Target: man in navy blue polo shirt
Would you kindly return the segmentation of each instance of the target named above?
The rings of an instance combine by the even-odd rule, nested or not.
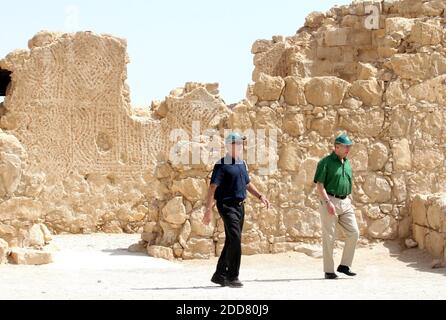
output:
[[[241,260],[241,238],[245,214],[244,203],[248,191],[262,201],[269,210],[270,204],[266,197],[257,191],[255,186],[251,183],[248,172],[246,162],[240,159],[243,151],[243,143],[246,138],[238,133],[231,133],[225,140],[227,155],[215,164],[211,179],[211,183],[209,189],[205,214],[203,220],[203,224],[209,224],[212,218],[212,208],[216,199],[218,211],[224,223],[226,237],[224,247],[222,251],[214,274],[211,281],[222,286],[238,287],[242,287],[243,285],[238,278]]]

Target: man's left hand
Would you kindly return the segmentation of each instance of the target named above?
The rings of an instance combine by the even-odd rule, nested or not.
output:
[[[270,203],[269,201],[265,196],[261,195],[260,199],[262,202],[266,207],[268,210],[270,207]]]

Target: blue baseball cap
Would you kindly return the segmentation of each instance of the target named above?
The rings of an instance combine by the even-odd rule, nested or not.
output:
[[[239,142],[243,142],[247,138],[236,132],[232,132],[227,136],[225,140],[225,144],[231,144]]]
[[[343,135],[338,136],[335,141],[335,144],[350,145],[354,144],[353,143],[351,139],[345,134],[341,134]]]

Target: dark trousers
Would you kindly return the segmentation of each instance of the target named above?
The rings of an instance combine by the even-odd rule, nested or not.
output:
[[[218,262],[217,267],[216,274],[231,280],[238,278],[241,260],[241,236],[243,227],[245,211],[244,204],[235,203],[227,203],[229,202],[221,203],[217,202],[217,207],[220,215],[224,223],[225,231],[225,243]]]

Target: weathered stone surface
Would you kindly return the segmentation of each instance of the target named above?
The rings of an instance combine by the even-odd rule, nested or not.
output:
[[[289,112],[284,115],[283,124],[282,128],[284,132],[292,136],[296,137],[304,134],[305,132],[305,119],[303,114]]]
[[[369,80],[358,80],[353,83],[350,89],[350,94],[354,97],[358,98],[359,100],[363,101],[364,105],[369,106],[377,106],[381,104],[382,99],[383,91],[380,85],[376,79],[371,79]]]
[[[172,249],[168,247],[158,246],[148,246],[147,248],[147,252],[149,256],[156,258],[159,258],[167,260],[173,260],[174,258],[173,251]]]
[[[194,210],[191,214],[190,218],[191,228],[191,232],[192,236],[197,237],[205,237],[209,238],[213,236],[214,230],[214,223],[211,222],[209,225],[204,225],[202,221],[202,220],[204,216],[204,208],[199,208],[201,209]]]
[[[293,106],[306,105],[307,103],[305,95],[305,83],[304,79],[297,77],[294,76],[285,78],[285,87],[284,94],[285,102],[289,105]]]
[[[383,144],[378,142],[379,143],[375,143],[369,147],[368,161],[368,165],[371,170],[375,171],[383,169],[384,166],[388,160],[389,156],[389,151],[387,147]]]
[[[412,158],[410,149],[409,142],[406,138],[396,142],[392,144],[392,150],[394,161],[394,171],[399,172],[412,169]]]
[[[413,99],[420,100],[424,100],[433,103],[437,103],[445,106],[446,102],[445,85],[446,75],[441,75],[417,85],[415,85],[408,89],[408,95]]]
[[[190,238],[188,242],[186,247],[183,252],[183,259],[208,259],[215,256],[215,248],[213,240],[209,239]]]
[[[204,179],[187,178],[182,180],[173,182],[172,192],[180,192],[188,201],[194,202],[200,200],[204,200],[207,190],[207,185]]]
[[[368,158],[368,148],[366,145],[362,144],[355,144],[354,149],[353,147],[349,155],[349,158],[351,162],[352,168],[354,168],[354,171],[367,171],[369,159]]]
[[[186,221],[178,238],[178,241],[180,245],[184,248],[187,246],[187,242],[189,239],[190,235],[192,231],[191,225],[189,221]]]
[[[446,71],[446,58],[439,54],[440,53],[430,55],[423,53],[419,53],[415,54],[398,54],[392,57],[390,61],[385,65],[390,68],[400,77],[404,79],[415,80],[425,80],[444,74]]]
[[[48,264],[53,262],[53,258],[51,252],[39,250],[30,249],[16,248],[12,248],[9,257],[9,262],[13,264],[24,265],[41,265]]]
[[[406,91],[404,90],[400,81],[392,81],[389,85],[386,91],[385,96],[385,100],[388,105],[392,105],[407,104],[408,99],[407,99],[406,95]]]
[[[431,231],[426,235],[425,242],[425,247],[428,252],[434,257],[432,258],[439,258],[443,259],[444,258],[445,242],[445,238],[444,234],[435,231]]]
[[[372,202],[377,202],[381,203],[389,201],[391,197],[391,187],[387,181],[384,177],[372,174],[366,178],[363,188],[365,192],[370,198]]]
[[[409,41],[417,43],[421,45],[436,45],[442,42],[444,32],[441,26],[429,23],[426,23],[421,21],[417,21],[412,28],[410,36]]]
[[[280,77],[272,77],[266,74],[261,73],[259,80],[255,84],[254,89],[254,93],[259,99],[259,101],[274,101],[279,99],[282,93],[285,86],[285,81]]]
[[[242,254],[245,255],[250,255],[263,254],[270,253],[270,244],[266,241],[260,241],[259,239],[259,241],[247,243],[242,243]]]
[[[412,203],[411,211],[412,213],[414,223],[421,226],[427,226],[426,203],[427,198],[426,196],[416,195]],[[419,242],[416,238],[415,241]]]
[[[8,262],[7,256],[8,258],[9,252],[9,247],[8,243],[4,240],[0,238],[0,265],[3,264],[4,264]]]
[[[186,212],[186,208],[183,203],[183,198],[181,197],[175,197],[167,203],[165,207],[162,209],[163,217],[166,221],[173,224],[177,224],[181,225],[185,222],[187,217]]]
[[[441,165],[443,165],[444,157],[444,153],[438,150],[434,150],[426,148],[415,148],[413,158],[413,165],[415,169],[425,169],[432,170],[439,167]]]
[[[350,113],[340,116],[340,126],[352,132],[357,133],[363,134],[374,137],[378,136],[381,132],[383,128],[385,117],[385,115],[382,109],[373,109],[365,113]]]
[[[375,221],[369,226],[368,230],[368,234],[372,237],[378,239],[395,239],[398,234],[397,222],[394,218],[388,215],[383,218]]]
[[[27,157],[26,151],[16,137],[0,131],[0,196],[12,195],[17,189],[21,181],[24,162]]]
[[[331,77],[317,77],[313,78],[306,83],[305,88],[305,95],[308,102],[314,105],[322,106],[327,105],[338,105],[342,103],[344,96],[347,91],[349,87],[349,83],[339,78],[330,76]]]

